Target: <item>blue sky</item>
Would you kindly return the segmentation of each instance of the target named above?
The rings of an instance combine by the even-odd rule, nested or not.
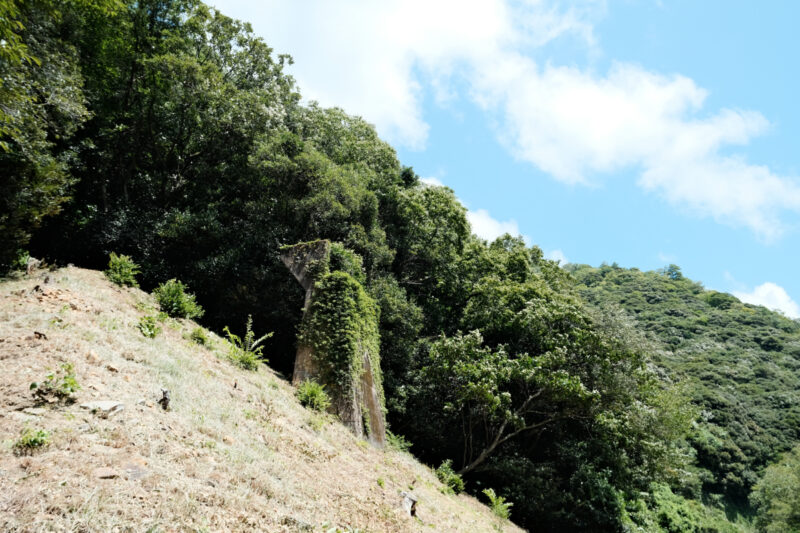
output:
[[[333,2],[322,0],[211,0],[224,13],[247,21],[278,52],[291,54],[297,62],[290,69],[306,98],[365,117],[398,151],[399,158],[429,182],[450,186],[468,208],[474,232],[489,239],[504,231],[521,234],[554,258],[595,265],[605,262],[649,270],[675,263],[690,277],[710,287],[800,318],[800,276],[796,275],[800,243],[800,129],[800,77],[796,56],[800,41],[793,27],[800,14],[800,2],[597,0],[562,2],[547,0],[344,0]]]

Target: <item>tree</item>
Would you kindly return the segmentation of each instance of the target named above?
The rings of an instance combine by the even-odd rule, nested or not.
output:
[[[591,395],[576,378],[553,364],[555,359],[545,355],[535,359],[525,354],[511,358],[503,349],[492,350],[483,346],[483,339],[477,330],[464,335],[459,334],[451,338],[443,337],[431,346],[429,358],[420,375],[421,381],[430,389],[429,393],[443,408],[444,414],[461,428],[463,450],[460,474],[466,474],[482,464],[501,445],[520,434],[534,432],[559,419],[569,417],[569,405],[586,401]]]
[[[762,478],[755,486],[750,498],[758,513],[756,523],[760,531],[768,533],[796,532],[800,531],[800,447],[796,447],[787,453],[777,462],[767,467]]]
[[[62,6],[46,1],[15,2],[11,0],[0,0],[0,138],[0,164],[4,177],[0,185],[0,271],[8,268],[27,245],[33,232],[45,218],[58,212],[63,202],[69,197],[70,187],[74,182],[68,163],[82,147],[72,136],[89,117],[83,90],[84,81],[75,47],[63,37],[72,31],[69,20],[75,13],[88,10],[110,13],[117,7],[111,0],[78,0]]]

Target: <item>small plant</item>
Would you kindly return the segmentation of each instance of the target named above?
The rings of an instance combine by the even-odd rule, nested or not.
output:
[[[205,313],[200,305],[196,303],[194,294],[186,292],[186,286],[181,282],[175,279],[171,279],[157,287],[153,293],[159,305],[161,311],[172,317],[179,318],[199,318]]]
[[[395,434],[388,430],[386,432],[386,441],[389,446],[390,447],[398,451],[405,452],[409,451],[412,445],[413,444],[409,441],[402,435]]]
[[[13,445],[14,451],[16,455],[24,455],[32,453],[35,450],[48,446],[50,443],[50,433],[43,429],[34,430],[28,427],[26,427],[21,433],[19,438]]]
[[[136,327],[145,337],[150,338],[154,338],[161,332],[161,328],[158,324],[157,317],[152,316],[148,315],[142,317]]]
[[[464,482],[460,475],[455,472],[452,467],[452,460],[447,459],[435,471],[437,478],[446,486],[448,490],[456,494],[459,494],[464,491]]]
[[[232,333],[227,326],[223,329],[228,337],[230,344],[229,356],[232,361],[239,366],[247,370],[257,370],[258,366],[262,359],[262,355],[263,347],[261,343],[272,336],[272,331],[256,339],[252,327],[252,316],[248,316],[245,336],[242,338]]]
[[[299,385],[296,394],[298,399],[303,406],[319,412],[323,412],[327,410],[331,403],[329,396],[324,390],[324,386],[312,380],[306,380]]]
[[[41,402],[54,403],[58,401],[71,401],[73,394],[81,388],[76,379],[72,363],[63,363],[58,370],[47,375],[42,382],[34,382],[30,384],[30,388],[33,392],[34,398]]]
[[[483,489],[482,493],[486,495],[490,502],[490,508],[495,515],[503,519],[510,519],[510,509],[514,504],[511,502],[506,502],[505,498],[501,496],[498,496],[492,488]]]
[[[377,485],[378,483],[379,487],[384,488],[385,486],[385,482],[383,478],[382,477],[378,477],[377,480]]]
[[[108,279],[119,286],[123,286],[138,287],[138,283],[134,277],[140,272],[140,268],[128,255],[118,255],[112,251],[109,257],[108,269],[104,272]]]
[[[189,339],[193,342],[199,345],[204,346],[208,346],[209,342],[209,338],[206,334],[204,329],[200,327],[196,327],[189,335]]]

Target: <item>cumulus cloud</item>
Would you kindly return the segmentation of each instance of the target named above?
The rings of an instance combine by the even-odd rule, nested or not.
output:
[[[217,0],[216,5],[225,12],[254,22],[257,31],[279,51],[290,52],[298,62],[292,69],[305,96],[365,117],[390,141],[417,149],[425,146],[429,129],[422,111],[422,87],[431,87],[439,98],[469,97],[498,123],[499,140],[516,156],[565,183],[596,185],[608,174],[631,168],[639,172],[638,185],[688,212],[734,226],[747,227],[766,241],[778,238],[786,230],[785,214],[800,212],[800,183],[793,177],[779,175],[768,167],[753,164],[731,150],[768,131],[769,123],[759,112],[735,109],[706,110],[707,91],[685,76],[654,72],[636,64],[616,63],[605,73],[535,61],[530,50],[567,37],[584,44],[588,51],[598,46],[592,25],[606,11],[603,0],[562,3],[555,0],[438,0],[341,1],[309,0],[305,2]],[[467,87],[466,94],[459,95],[455,87]]]
[[[513,236],[517,236],[522,235],[519,229],[518,223],[514,220],[500,221],[492,217],[488,211],[484,209],[470,210],[467,213],[467,218],[472,228],[474,234],[486,240],[491,241],[502,235],[507,233]],[[529,239],[524,234],[523,237],[528,243]]]
[[[435,177],[422,177],[418,180],[422,183],[429,186],[437,186],[441,187],[445,185],[442,181]]]
[[[563,251],[559,249],[555,249],[544,254],[544,258],[555,261],[559,261],[561,265],[565,265],[569,263],[569,261]]]
[[[771,282],[767,282],[758,286],[751,292],[741,292],[735,291],[733,294],[742,301],[750,304],[763,306],[773,310],[778,310],[788,317],[796,319],[800,317],[800,307],[787,293],[783,287]]]

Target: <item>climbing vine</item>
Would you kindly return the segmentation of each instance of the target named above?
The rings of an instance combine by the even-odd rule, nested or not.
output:
[[[351,274],[341,271],[324,273],[316,282],[311,308],[301,327],[300,340],[310,345],[320,369],[321,381],[335,389],[338,397],[348,397],[364,371],[363,353],[367,353],[371,364],[374,383],[378,391],[382,407],[384,402],[379,353],[380,341],[378,326],[379,311],[377,305],[367,294],[363,287]]]

